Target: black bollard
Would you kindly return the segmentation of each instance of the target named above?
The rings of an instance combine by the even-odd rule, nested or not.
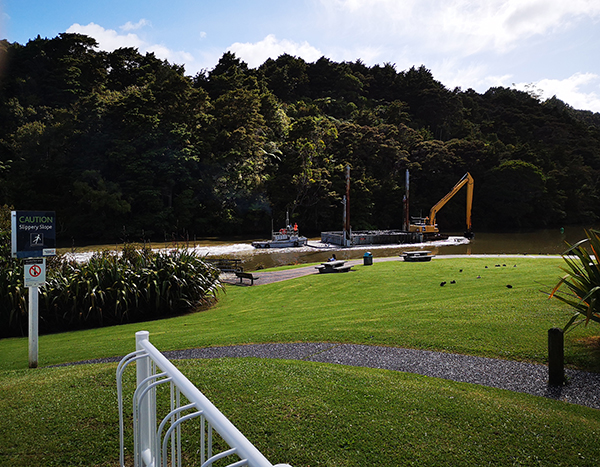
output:
[[[548,359],[549,381],[549,385],[563,385],[565,381],[564,372],[564,333],[562,329],[558,328],[552,328],[548,330]]]

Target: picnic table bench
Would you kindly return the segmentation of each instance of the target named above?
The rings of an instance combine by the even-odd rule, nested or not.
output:
[[[422,251],[411,251],[403,253],[401,256],[405,261],[410,262],[423,262],[430,261],[435,256],[429,251],[420,250]]]
[[[320,273],[348,272],[353,266],[346,266],[345,261],[337,260],[335,261],[331,261],[325,262],[320,265],[315,267]]]
[[[240,283],[242,283],[243,279],[249,279],[252,283],[249,285],[253,285],[254,280],[258,280],[260,278],[255,276],[251,273],[239,271],[236,271],[235,274],[240,280]]]

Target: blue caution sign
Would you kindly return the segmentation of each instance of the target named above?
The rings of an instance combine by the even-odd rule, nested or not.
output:
[[[56,219],[55,212],[51,211],[11,211],[12,243],[12,256],[18,258],[25,258],[51,256],[56,254]]]

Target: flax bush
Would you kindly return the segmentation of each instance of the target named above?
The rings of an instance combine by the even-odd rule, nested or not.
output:
[[[586,231],[587,238],[570,247],[563,255],[566,265],[562,269],[566,274],[553,289],[550,296],[557,298],[574,309],[575,313],[565,326],[563,331],[567,331],[572,326],[583,323],[588,324],[590,320],[600,324],[600,232],[595,230]],[[564,292],[560,289],[564,285],[569,292]]]
[[[186,250],[175,250],[153,251],[148,248],[138,250],[126,244],[120,252],[97,252],[86,262],[78,262],[63,256],[48,259],[46,284],[40,288],[40,332],[51,332],[111,325],[129,322],[142,321],[193,311],[214,301],[221,286],[218,277],[219,271],[204,261],[194,252]],[[23,287],[23,272],[21,267],[5,268],[0,273],[1,324],[0,337],[23,335],[27,325],[27,307],[25,299],[27,292]]]

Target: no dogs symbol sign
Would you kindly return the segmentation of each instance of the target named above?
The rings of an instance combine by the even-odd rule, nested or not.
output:
[[[34,259],[29,259],[25,260],[24,269],[24,287],[40,287],[44,285],[46,281],[46,269],[45,258],[36,258]]]

